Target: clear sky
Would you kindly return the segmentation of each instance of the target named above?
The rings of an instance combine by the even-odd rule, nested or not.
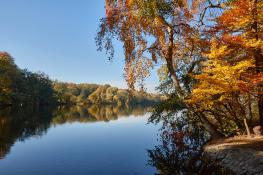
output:
[[[104,52],[98,52],[94,40],[99,23],[99,19],[104,16],[104,0],[0,0],[0,50],[9,52],[15,59],[16,64],[21,68],[27,68],[32,71],[42,71],[49,75],[51,79],[69,82],[82,83],[88,83],[109,84],[120,87],[125,87],[126,84],[123,78],[123,66],[124,60],[122,47],[120,43],[115,44],[116,52],[114,60],[109,62]],[[146,82],[148,91],[153,91],[158,82],[155,70],[152,75]]]

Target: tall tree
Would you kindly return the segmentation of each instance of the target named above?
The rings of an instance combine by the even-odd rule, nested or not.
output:
[[[209,50],[209,44],[203,36],[201,31],[205,28],[202,24],[206,21],[208,9],[217,9],[222,7],[221,1],[205,0],[198,0],[194,1],[190,0],[106,0],[106,17],[101,20],[100,28],[96,40],[99,50],[105,49],[110,55],[111,60],[114,54],[114,49],[112,40],[116,38],[122,42],[125,55],[125,77],[129,87],[134,88],[134,84],[139,83],[146,77],[149,76],[149,69],[158,61],[164,63],[165,67],[168,72],[168,76],[173,84],[177,100],[182,102],[191,92],[194,82],[190,80],[190,75],[199,71],[198,66],[201,61],[205,60],[203,53]],[[201,117],[209,125],[209,122],[203,117]],[[195,108],[189,108],[195,112]],[[195,114],[195,115],[204,116],[204,115]]]
[[[257,92],[258,104],[259,116],[261,125],[263,125],[263,39],[263,2],[256,0],[235,0],[226,3],[227,7],[223,13],[216,20],[216,26],[214,29],[213,35],[216,39],[217,44],[225,47],[225,55],[221,57],[221,60],[225,60],[228,64],[233,65],[238,64],[243,61],[251,59],[254,63],[254,67],[253,71],[248,72],[251,85],[255,85]],[[254,93],[251,91],[249,92],[252,94]]]
[[[13,59],[8,53],[4,52],[0,52],[0,104],[11,104],[13,96],[16,91],[16,82],[19,76],[19,72],[17,67],[15,64]]]
[[[181,68],[183,68],[186,74],[192,72],[196,64],[202,58],[201,53],[202,49],[205,48],[199,32],[195,26],[198,14],[200,14],[203,1],[191,1],[181,0],[177,1],[171,0],[106,0],[106,17],[101,20],[100,30],[99,31],[96,39],[98,47],[100,50],[104,48],[110,53],[110,60],[113,56],[114,50],[112,43],[112,39],[117,37],[123,44],[125,55],[125,78],[131,88],[133,88],[137,80],[141,81],[149,75],[149,68],[151,68],[154,62],[160,61],[164,61],[179,97],[182,98],[187,94],[187,88],[183,85]]]

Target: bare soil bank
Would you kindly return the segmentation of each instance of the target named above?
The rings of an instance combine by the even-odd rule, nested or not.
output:
[[[263,175],[263,136],[252,136],[250,139],[246,136],[237,136],[232,138],[222,139],[210,142],[204,146],[204,151],[207,156],[213,160],[217,162],[222,166],[230,170],[235,174],[258,175]]]

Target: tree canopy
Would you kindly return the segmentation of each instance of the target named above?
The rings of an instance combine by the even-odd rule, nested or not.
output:
[[[114,55],[113,39],[117,39],[122,42],[125,55],[125,78],[130,88],[134,89],[136,84],[142,87],[144,78],[150,75],[149,71],[157,62],[162,65],[158,72],[161,78],[160,90],[171,97],[167,102],[169,110],[172,103],[180,109],[184,108],[189,111],[189,115],[199,118],[207,127],[225,134],[224,129],[229,128],[238,128],[234,132],[244,128],[243,119],[249,119],[250,124],[263,123],[263,85],[262,81],[263,77],[262,36],[262,8],[262,1],[254,0],[170,0],[105,0],[106,8],[105,17],[102,19],[96,39],[99,50],[105,49],[111,60]],[[165,110],[164,106],[160,107]]]
[[[37,104],[37,105],[41,104],[52,103],[55,101],[54,97],[54,93],[52,87],[52,82],[46,74],[40,72],[38,73],[34,73],[27,70],[22,70],[16,66],[12,57],[8,53],[4,52],[0,52],[0,75],[1,73],[0,80],[0,105],[20,104],[26,103],[29,104]]]

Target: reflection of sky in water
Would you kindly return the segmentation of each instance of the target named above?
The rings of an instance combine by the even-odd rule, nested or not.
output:
[[[0,160],[0,173],[5,175],[22,174],[30,175],[63,174],[89,174],[93,175],[114,174],[154,174],[154,169],[146,165],[148,158],[146,149],[152,149],[156,143],[156,136],[158,127],[151,125],[146,125],[149,114],[147,114],[140,117],[136,116],[122,117],[117,120],[113,120],[108,122],[82,123],[76,122],[52,125],[42,137],[32,137],[23,141],[18,141],[12,146],[11,151],[4,159]]]

